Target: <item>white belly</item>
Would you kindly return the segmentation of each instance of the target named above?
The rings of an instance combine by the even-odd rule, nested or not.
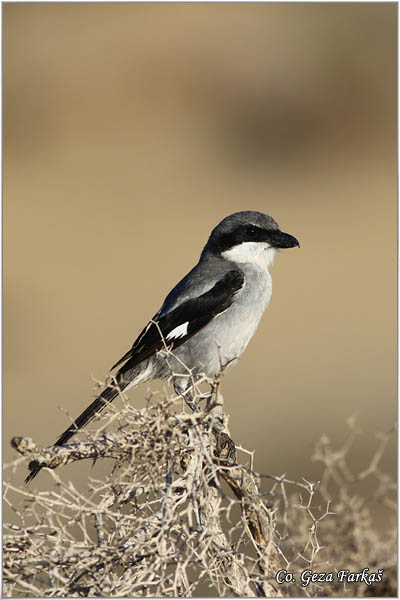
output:
[[[213,379],[221,371],[221,367],[225,369],[230,368],[243,353],[255,332],[263,314],[270,301],[272,290],[272,283],[271,278],[267,270],[257,270],[245,272],[246,284],[236,295],[233,304],[225,311],[211,321],[206,327],[191,338],[174,352],[180,360],[185,361],[189,368],[206,374]]]

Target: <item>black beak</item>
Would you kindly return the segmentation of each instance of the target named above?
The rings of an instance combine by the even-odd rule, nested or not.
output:
[[[269,242],[273,247],[280,248],[290,248],[295,246],[300,247],[300,245],[297,239],[291,235],[287,233],[282,232],[279,230],[274,230],[270,232]]]

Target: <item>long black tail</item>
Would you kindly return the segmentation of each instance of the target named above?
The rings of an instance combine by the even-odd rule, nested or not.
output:
[[[107,406],[107,403],[112,402],[121,390],[121,391],[126,387],[127,383],[124,384],[120,383],[119,388],[112,386],[107,387],[82,413],[60,436],[54,445],[59,446],[63,445],[74,435],[89,422],[100,412]],[[30,472],[25,480],[25,484],[29,483],[40,471],[42,467],[36,461],[32,461],[29,465]]]

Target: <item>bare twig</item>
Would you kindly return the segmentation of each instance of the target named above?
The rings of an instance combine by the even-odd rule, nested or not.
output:
[[[387,440],[379,445],[375,455],[360,475],[348,476],[346,461],[351,445],[335,451],[326,437],[317,448],[315,456],[323,465],[322,481],[324,488],[307,481],[294,482],[283,476],[265,475],[254,471],[253,456],[249,465],[239,463],[223,415],[219,384],[215,381],[213,400],[193,415],[183,411],[180,397],[160,398],[156,403],[150,397],[145,408],[138,410],[126,403],[118,413],[118,426],[115,430],[115,412],[98,422],[96,431],[87,432],[84,439],[61,447],[42,448],[27,438],[13,438],[12,444],[17,451],[47,467],[56,484],[43,493],[13,483],[20,472],[21,458],[7,466],[13,480],[4,483],[4,499],[15,515],[14,523],[5,524],[4,547],[4,595],[41,597],[118,596],[186,597],[208,594],[239,597],[303,595],[341,595],[348,590],[336,583],[327,588],[316,582],[304,588],[299,584],[279,584],[275,577],[283,568],[297,574],[306,568],[332,572],[343,567],[355,570],[368,564],[389,570],[395,567],[395,532],[381,536],[374,530],[365,502],[352,493],[349,487],[369,477],[375,480],[374,499],[381,500],[389,514],[395,501],[394,482],[380,469]],[[62,466],[76,460],[111,458],[111,473],[104,481],[89,480],[88,489],[80,491],[70,482],[64,483],[58,474],[63,472]],[[108,421],[114,429],[110,432],[103,431]],[[324,499],[326,493],[335,499],[331,503]],[[363,586],[357,586],[357,595],[363,595]],[[352,445],[356,439],[351,430]],[[223,482],[228,486],[224,493]]]

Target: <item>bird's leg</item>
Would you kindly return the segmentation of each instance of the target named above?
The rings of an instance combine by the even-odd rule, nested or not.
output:
[[[194,400],[193,388],[189,380],[185,378],[186,379],[179,378],[175,378],[174,383],[174,387],[175,391],[178,395],[182,396],[189,408],[194,412],[199,412],[200,410],[199,406]]]
[[[191,391],[187,391],[184,395],[185,402],[192,411],[193,412],[200,412],[200,409],[198,405],[194,400],[193,398],[193,394]]]

